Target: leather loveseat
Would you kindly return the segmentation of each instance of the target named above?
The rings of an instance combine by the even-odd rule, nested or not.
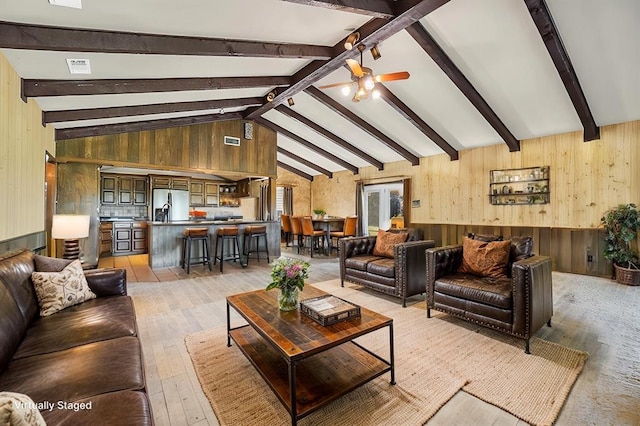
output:
[[[88,271],[85,276],[90,289],[97,297],[41,318],[37,295],[31,278],[35,268],[35,255],[26,249],[0,256],[0,391],[24,394],[32,399],[48,425],[64,424],[69,425],[111,424],[144,425],[154,424],[151,409],[145,389],[145,376],[132,299],[126,295],[126,272],[121,269],[107,269]]]
[[[545,323],[550,326],[553,313],[551,265],[550,257],[531,255],[533,243],[531,237],[514,237],[508,240],[511,242],[505,276],[500,278],[483,277],[459,271],[463,256],[463,245],[439,247],[426,250],[426,261],[427,317],[430,317],[430,310],[435,309],[477,324],[512,335],[525,340],[525,352],[530,353],[529,340]],[[496,239],[483,236],[480,240],[490,242]]]
[[[401,298],[403,307],[406,307],[406,298],[425,292],[425,263],[424,254],[426,249],[435,246],[434,240],[423,240],[423,231],[416,228],[398,229],[392,228],[388,232],[399,233],[407,232],[406,242],[394,244],[392,256],[382,256],[373,253],[376,246],[377,236],[343,238],[339,240],[341,285],[346,281],[358,284],[382,293]]]

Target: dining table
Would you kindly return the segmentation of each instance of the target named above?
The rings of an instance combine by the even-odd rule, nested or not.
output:
[[[314,229],[320,229],[326,231],[326,237],[328,254],[331,254],[332,248],[332,243],[330,235],[331,231],[342,231],[344,226],[345,218],[343,217],[328,217],[326,216],[321,218],[312,218],[312,222],[314,226]]]

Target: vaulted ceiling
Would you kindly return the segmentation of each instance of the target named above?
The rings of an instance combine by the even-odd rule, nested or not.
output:
[[[278,132],[278,164],[307,178],[370,166],[383,170],[385,163],[403,160],[417,166],[420,157],[446,153],[454,162],[461,150],[502,143],[505,150],[518,151],[523,139],[582,130],[585,142],[599,137],[599,126],[640,119],[640,3],[636,0],[371,0],[179,0],[82,0],[82,9],[51,5],[45,0],[0,0],[0,48],[23,81],[22,98],[34,98],[43,111],[43,122],[56,128],[56,140],[235,119],[253,120]],[[355,102],[338,88],[318,89],[323,85],[352,81],[345,59],[358,59],[376,75],[408,70],[410,79],[375,84],[381,98]],[[70,74],[66,59],[89,59],[92,74]],[[357,30],[364,52],[344,49],[344,39]],[[377,44],[382,56],[375,62],[369,50]]]

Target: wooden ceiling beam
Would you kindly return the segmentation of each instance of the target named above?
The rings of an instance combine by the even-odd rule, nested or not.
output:
[[[449,155],[451,160],[458,160],[458,151],[454,148],[411,109],[398,98],[381,83],[377,83],[376,86],[380,92],[383,99],[395,110],[410,122],[419,130],[428,137],[442,149],[446,153]]]
[[[302,5],[318,7],[342,11],[384,19],[391,19],[395,15],[392,7],[388,1],[384,0],[285,0],[285,1]]]
[[[237,40],[182,36],[177,36],[66,28],[26,24],[0,21],[0,48],[57,51],[140,54],[184,55],[239,57],[290,58],[302,58],[316,60],[325,60],[331,58],[333,50],[331,46],[326,46],[280,43],[271,43],[260,41]]]
[[[303,138],[292,132],[262,117],[258,117],[255,121],[260,124],[295,141],[309,149],[341,166],[355,174],[359,173],[358,167],[335,155],[317,146]]]
[[[303,172],[298,169],[283,162],[279,161],[277,161],[277,166],[289,171],[301,177],[310,181],[314,180],[313,176]]]
[[[367,162],[380,170],[384,170],[384,163],[364,152],[340,137],[288,107],[279,104],[275,109],[279,112],[303,124],[322,136],[328,139],[337,145]]]
[[[580,84],[576,73],[569,56],[564,46],[558,30],[548,7],[544,0],[524,0],[526,5],[547,49],[577,113],[583,125],[585,142],[598,139],[600,138],[600,131],[591,112],[585,95]]]
[[[261,105],[264,99],[260,97],[252,97],[248,98],[244,98],[180,102],[157,104],[136,105],[117,107],[93,108],[87,109],[43,111],[43,124],[61,122],[135,116],[157,114],[195,111],[212,109],[227,108],[234,108]]]
[[[330,178],[334,177],[333,176],[332,172],[323,168],[316,164],[295,154],[280,147],[277,147],[277,152],[288,157],[293,160],[298,162],[323,174]]]
[[[419,157],[415,155],[377,129],[341,104],[314,86],[310,86],[304,91],[309,95],[359,128],[378,140],[410,162],[414,166],[420,163]]]
[[[242,113],[228,113],[224,114],[211,114],[198,116],[163,119],[143,121],[92,126],[70,128],[56,129],[55,134],[55,141],[62,140],[114,134],[136,132],[169,128],[222,121],[238,120],[242,119]]]
[[[425,29],[420,22],[416,23],[406,28],[406,30],[418,44],[434,61],[480,113],[501,137],[508,147],[511,152],[520,151],[520,142],[509,130],[480,94],[445,52]]]
[[[286,76],[275,77],[224,77],[202,78],[170,78],[148,79],[100,79],[78,80],[49,80],[27,79],[22,80],[22,95],[23,99],[31,97],[50,96],[87,95],[137,93],[183,91],[211,90],[283,86],[289,85],[292,77]]]
[[[400,0],[396,4],[397,15],[389,21],[377,18],[372,19],[357,30],[360,34],[360,43],[366,46],[372,46],[383,41],[421,19],[450,0]],[[344,44],[346,37],[333,47],[335,56],[326,61],[313,61],[294,74],[292,84],[276,96],[273,101],[251,111],[246,115],[246,119],[255,119],[321,79],[343,66],[346,59],[356,58],[360,53],[358,49],[344,50]]]

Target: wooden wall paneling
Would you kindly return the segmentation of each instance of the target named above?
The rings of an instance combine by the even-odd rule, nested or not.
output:
[[[126,150],[126,160],[124,161],[131,162],[140,163],[140,132],[136,132],[128,134]]]
[[[42,112],[35,101],[31,99],[26,103],[21,100],[21,80],[4,55],[0,52],[0,196],[1,201],[0,206],[0,242],[43,231],[45,226],[44,182],[45,176],[45,151],[55,153],[54,132],[52,127],[42,127]]]
[[[139,149],[140,151],[139,156],[139,160],[140,164],[150,164],[152,163],[151,159],[154,157],[152,155],[153,145],[151,137],[152,135],[150,131],[143,131],[139,133]]]
[[[58,164],[57,174],[58,178],[58,196],[56,210],[56,214],[86,214],[91,215],[90,230],[89,237],[80,241],[85,260],[89,263],[97,265],[98,255],[98,224],[96,212],[99,207],[99,170],[96,164],[68,163],[66,164]]]
[[[202,130],[201,125],[194,125],[189,133],[188,141],[189,145],[189,167],[195,169],[206,169],[201,165],[206,162],[206,157],[208,153],[204,152],[204,143],[201,150],[200,142],[202,135]]]
[[[176,135],[177,139],[173,142],[180,147],[180,163],[181,167],[190,168],[190,132],[191,126],[184,126],[176,129]]]

